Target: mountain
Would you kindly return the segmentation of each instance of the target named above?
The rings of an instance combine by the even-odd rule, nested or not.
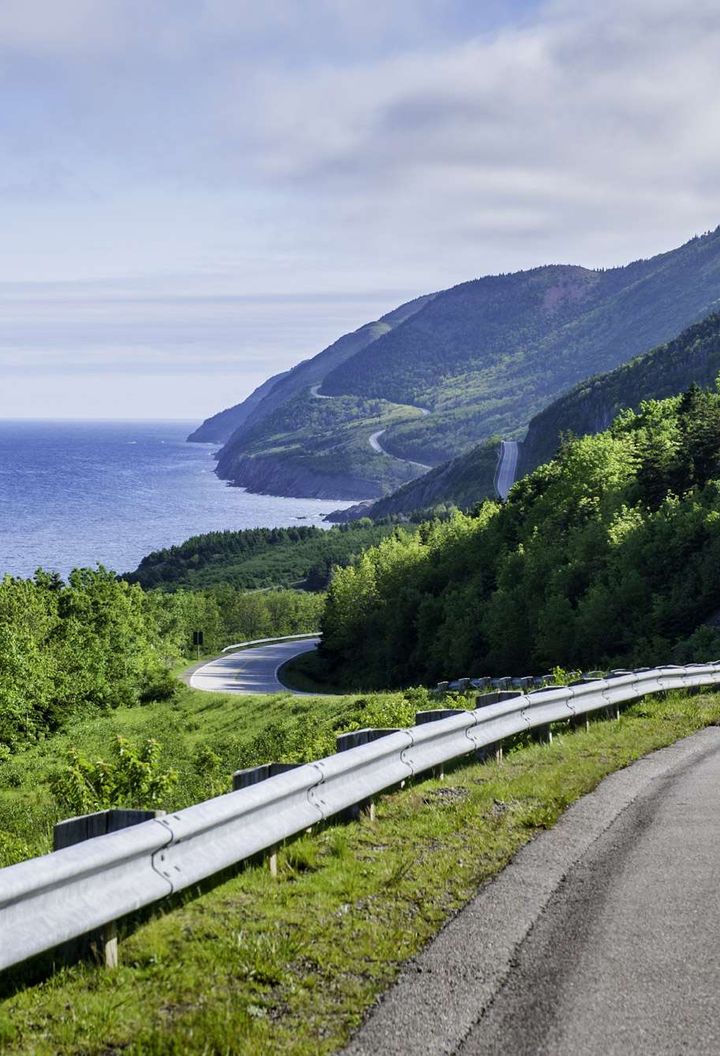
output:
[[[432,295],[427,295],[402,305],[376,321],[366,324],[357,330],[342,337],[312,358],[303,361],[287,371],[271,377],[256,389],[242,402],[209,418],[187,438],[191,442],[226,442],[243,426],[250,427],[297,394],[321,383],[328,372],[423,307]]]
[[[342,339],[273,384],[263,398],[254,402],[219,454],[218,475],[252,490],[283,494],[346,498],[378,498],[494,437],[520,438],[530,419],[568,389],[590,375],[617,367],[709,314],[720,305],[720,232],[719,228],[672,251],[622,267],[596,271],[569,265],[553,265],[524,272],[480,278],[416,301]],[[477,466],[460,466],[460,471],[476,472]]]
[[[518,477],[523,476],[556,455],[563,433],[579,436],[603,432],[623,409],[638,409],[643,401],[670,397],[693,385],[712,386],[720,374],[720,313],[713,313],[701,322],[690,327],[673,340],[656,348],[605,374],[595,376],[581,383],[552,403],[531,420],[525,441],[520,445]],[[443,504],[469,508],[476,502],[492,496],[499,452],[498,439],[477,446],[373,503],[366,503],[329,515],[328,520],[346,522],[364,516],[379,518],[394,514],[408,514]]]
[[[286,371],[268,379],[255,389],[242,404],[235,405],[218,413],[207,419],[187,438],[189,442],[206,443],[225,443],[232,435],[248,418],[252,412],[281,380],[287,377],[290,371]]]
[[[563,434],[571,433],[578,436],[600,432],[607,428],[621,410],[628,408],[637,409],[644,400],[665,398],[679,393],[694,383],[703,386],[712,385],[720,374],[720,314],[713,313],[700,323],[690,327],[673,340],[639,357],[609,373],[593,377],[577,386],[552,404],[531,421],[526,438],[521,447],[519,471],[523,475],[554,456]]]

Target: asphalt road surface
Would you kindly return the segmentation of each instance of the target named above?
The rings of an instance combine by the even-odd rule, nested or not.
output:
[[[535,839],[473,900],[407,968],[349,1045],[347,1055],[422,1056],[505,1056],[671,1056],[720,1053],[720,728],[709,728],[608,777],[595,792],[574,804],[554,828]]]
[[[517,468],[519,450],[517,441],[501,441],[500,459],[498,467],[496,489],[500,498],[505,500],[515,480]]]
[[[214,660],[197,669],[188,680],[192,688],[208,691],[243,694],[256,694],[286,692],[294,692],[283,685],[278,678],[278,669],[291,658],[317,648],[319,637],[298,641],[266,645],[245,649]]]

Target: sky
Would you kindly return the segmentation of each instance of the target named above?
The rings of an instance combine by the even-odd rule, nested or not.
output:
[[[671,248],[720,223],[720,7],[715,0],[397,0],[384,4],[353,0],[1,0],[0,16],[0,417],[203,418],[242,399],[259,383],[409,298],[479,276],[557,262],[609,267]]]

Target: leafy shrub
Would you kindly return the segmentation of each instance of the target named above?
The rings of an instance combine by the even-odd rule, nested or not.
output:
[[[74,816],[111,808],[151,809],[159,807],[177,783],[179,776],[175,769],[163,770],[160,764],[160,744],[150,737],[138,746],[134,746],[125,738],[117,736],[114,744],[113,757],[109,762],[102,759],[90,761],[72,746],[67,753],[67,765],[52,776],[50,783],[51,790],[60,807]]]

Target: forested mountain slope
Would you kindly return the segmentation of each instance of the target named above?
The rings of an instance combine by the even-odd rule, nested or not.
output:
[[[624,411],[607,432],[566,442],[556,458],[518,483],[504,505],[486,502],[474,516],[459,514],[446,523],[431,523],[406,536],[402,529],[334,576],[323,621],[324,651],[333,675],[363,686],[429,683],[441,678],[481,675],[527,674],[556,664],[579,669],[715,658],[720,650],[720,633],[715,625],[720,595],[720,393],[693,388],[683,395],[643,404],[640,412]]]
[[[244,427],[251,428],[299,393],[307,393],[311,387],[322,382],[326,374],[342,362],[402,322],[425,305],[432,295],[428,295],[404,304],[377,320],[364,325],[354,332],[344,335],[317,355],[298,364],[290,370],[269,378],[241,403],[206,420],[188,439],[192,442],[227,442],[235,433],[237,442],[242,442],[245,434],[237,431]]]
[[[600,432],[609,426],[622,409],[639,407],[643,400],[664,398],[679,393],[694,383],[704,386],[711,385],[720,373],[720,314],[714,313],[701,322],[690,327],[672,341],[658,347],[609,373],[590,378],[559,398],[530,422],[526,439],[520,447],[518,478],[554,456],[564,433],[579,436]],[[474,503],[494,496],[494,482],[499,448],[496,438],[438,467],[371,505],[344,510],[328,519],[348,522],[355,516],[385,517],[390,514],[407,514],[445,503],[469,509]]]
[[[173,592],[179,589],[200,589],[228,584],[238,589],[257,590],[288,587],[317,591],[327,589],[333,567],[349,564],[363,551],[392,532],[392,524],[377,524],[367,520],[325,531],[313,525],[287,528],[263,528],[208,533],[190,538],[181,544],[153,552],[145,557],[134,572],[126,574],[123,578],[144,588]]]
[[[294,370],[258,402],[222,450],[218,470],[221,476],[257,491],[329,497],[376,497],[423,473],[418,463],[436,466],[497,435],[520,437],[531,417],[580,380],[628,361],[707,315],[720,304],[720,229],[656,257],[601,272],[573,266],[549,266],[521,273],[481,278],[416,302],[347,338]],[[383,453],[373,451],[366,440],[381,430]],[[385,401],[370,412],[371,400]],[[326,406],[320,421],[317,405]]]
[[[623,408],[638,408],[643,399],[659,399],[679,393],[694,383],[704,386],[711,385],[720,374],[720,314],[714,313],[700,323],[689,328],[672,341],[654,349],[609,373],[593,377],[577,386],[552,404],[533,419],[521,449],[520,472],[525,473],[551,458],[556,453],[562,433],[570,433],[580,436],[601,431],[607,428]]]
[[[394,402],[428,407],[433,412],[423,420],[390,428],[384,443],[389,451],[433,464],[458,454],[474,443],[499,433],[506,437],[516,435],[538,411],[557,395],[590,374],[612,368],[672,337],[720,305],[720,228],[673,251],[623,267],[600,271],[554,265],[512,275],[492,276],[464,284],[439,294],[405,324],[369,345],[334,370],[324,381],[323,392],[382,396]]]

